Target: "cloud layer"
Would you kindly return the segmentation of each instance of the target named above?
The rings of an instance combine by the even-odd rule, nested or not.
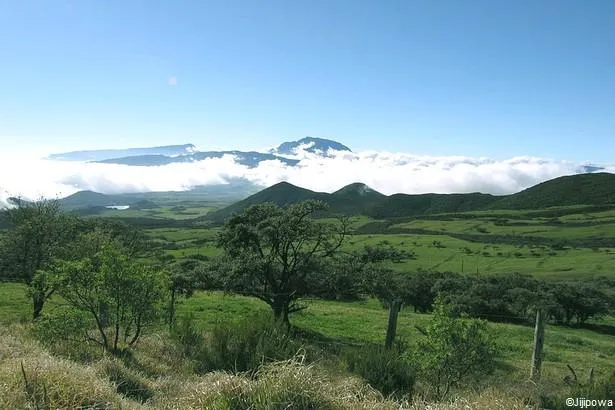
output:
[[[229,178],[243,178],[264,187],[283,181],[317,191],[332,192],[352,182],[362,182],[385,194],[402,193],[456,193],[479,192],[495,194],[507,194],[516,192],[549,179],[578,172],[581,164],[533,157],[518,157],[499,161],[486,158],[420,156],[403,153],[367,151],[358,153],[340,152],[330,152],[329,158],[304,152],[299,153],[300,163],[296,167],[287,166],[277,161],[265,161],[255,168],[250,168],[237,164],[232,156],[189,163],[179,163],[156,167],[136,167],[124,165],[53,161],[23,155],[0,156],[0,206],[5,205],[7,196],[21,196],[28,198],[67,196],[81,190],[91,190],[103,193],[162,191],[180,191],[189,189],[194,186],[225,183]],[[615,166],[607,166],[606,171],[615,173]]]

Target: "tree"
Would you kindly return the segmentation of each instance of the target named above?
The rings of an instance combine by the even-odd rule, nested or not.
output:
[[[408,282],[408,297],[407,304],[411,305],[415,312],[424,313],[431,311],[432,307],[437,295],[436,296],[435,286],[437,282],[453,273],[433,272],[420,269],[418,271],[410,275]]]
[[[396,336],[398,315],[403,305],[409,302],[409,277],[407,273],[399,272],[379,266],[372,268],[372,293],[389,309],[389,315],[386,335],[385,340],[385,348],[388,349],[392,348]]]
[[[347,220],[342,218],[337,224],[314,220],[315,215],[327,208],[324,203],[316,201],[306,201],[283,208],[271,203],[260,204],[250,207],[241,214],[228,219],[218,237],[218,246],[224,250],[224,264],[217,267],[225,271],[218,273],[224,289],[261,299],[271,307],[276,319],[288,325],[290,314],[304,308],[296,303],[299,298],[315,294],[318,290],[317,283],[322,282],[316,278],[323,274],[328,262],[340,248],[347,234]]]
[[[396,271],[387,266],[387,263],[400,263],[409,258],[414,258],[414,254],[410,252],[396,248],[386,241],[381,241],[375,246],[365,246],[362,252],[354,257],[361,266],[362,270],[366,271],[367,288],[370,294],[376,296],[389,310],[389,317],[385,342],[385,348],[390,349],[393,345],[396,335],[398,315],[403,305],[411,300],[410,285],[410,277],[407,273]]]
[[[177,263],[172,264],[170,267],[170,274],[169,289],[170,293],[168,309],[168,318],[167,320],[170,327],[174,325],[176,317],[176,312],[177,298],[181,296],[188,298],[191,297],[199,285],[199,281],[198,274],[200,265],[200,261],[192,259],[187,259]]]
[[[28,294],[32,298],[33,308],[33,318],[37,319],[40,315],[45,302],[53,295],[54,289],[45,277],[39,275],[39,271],[46,268],[51,262],[53,258],[66,256],[66,246],[73,238],[75,230],[77,219],[62,213],[59,200],[51,200],[41,199],[35,202],[19,201],[17,207],[2,211],[11,226],[0,246],[0,278],[24,282],[28,287]]]
[[[416,360],[420,365],[423,375],[435,389],[435,394],[438,399],[445,397],[455,385],[470,377],[479,377],[490,372],[494,363],[493,359],[496,352],[492,336],[489,332],[485,321],[474,319],[465,319],[454,316],[450,306],[443,303],[443,299],[440,295],[436,300],[434,307],[434,313],[430,325],[423,331],[425,338],[419,341],[415,352]]]
[[[145,327],[155,319],[169,286],[167,272],[154,270],[144,264],[132,261],[118,242],[99,232],[92,232],[82,236],[81,240],[86,247],[88,243],[102,244],[97,251],[77,260],[57,260],[41,275],[46,275],[57,291],[70,306],[89,315],[93,319],[99,338],[86,332],[88,339],[99,343],[104,349],[113,353],[119,353],[125,348],[133,346],[141,336]]]

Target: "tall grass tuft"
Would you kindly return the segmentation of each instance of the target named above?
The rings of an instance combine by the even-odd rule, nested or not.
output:
[[[101,360],[97,365],[103,376],[114,384],[117,392],[128,398],[144,404],[155,395],[152,389],[148,380],[137,372],[126,367],[123,363],[116,359],[110,358]]]
[[[295,355],[303,346],[291,336],[286,328],[276,323],[272,317],[259,315],[247,318],[237,323],[218,324],[209,334],[202,334],[196,330],[190,319],[182,319],[174,331],[174,337],[184,354],[195,362],[195,371],[199,374],[215,371],[246,372],[255,373],[262,364],[274,361],[289,359]]]
[[[327,372],[313,364],[305,364],[303,356],[296,356],[288,360],[265,364],[251,377],[244,374],[231,374],[223,372],[209,373],[189,383],[182,385],[176,392],[176,396],[161,404],[162,409],[171,409],[252,410],[288,409],[305,410],[348,410],[373,409],[392,410],[401,408],[399,403],[383,399],[382,395],[357,378],[332,378]]]
[[[119,408],[122,404],[122,400],[116,393],[112,385],[99,377],[94,369],[64,360],[43,354],[22,359],[12,359],[0,362],[0,409],[64,409],[87,408],[94,409]]]
[[[416,372],[414,368],[403,356],[397,349],[387,349],[378,345],[367,345],[360,348],[353,349],[346,352],[345,359],[348,370],[361,376],[372,386],[387,396],[391,395],[402,398],[411,398],[414,388]]]

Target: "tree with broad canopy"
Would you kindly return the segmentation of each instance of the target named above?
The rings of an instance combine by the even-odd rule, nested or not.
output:
[[[217,278],[225,290],[258,298],[270,306],[276,319],[289,325],[289,314],[305,308],[297,302],[300,297],[317,296],[322,278],[326,273],[330,260],[338,251],[348,233],[348,218],[341,218],[335,223],[315,219],[327,206],[322,202],[310,200],[283,208],[272,203],[259,204],[246,209],[242,214],[233,216],[227,220],[218,238],[218,246],[223,249],[224,255],[215,268]]]

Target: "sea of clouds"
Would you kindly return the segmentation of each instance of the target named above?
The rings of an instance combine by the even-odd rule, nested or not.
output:
[[[296,166],[287,166],[278,161],[265,161],[253,169],[236,163],[232,156],[189,163],[178,163],[155,167],[139,167],[122,165],[48,160],[33,154],[0,154],[0,206],[6,206],[9,195],[33,199],[43,197],[64,197],[81,190],[90,190],[102,193],[112,193],[187,190],[194,186],[225,183],[232,178],[243,178],[264,187],[283,181],[317,191],[331,192],[353,182],[361,182],[385,194],[402,193],[458,193],[479,192],[495,194],[513,193],[553,178],[577,173],[582,164],[535,157],[517,157],[504,160],[495,160],[486,158],[422,156],[403,153],[368,151],[352,153],[330,151],[328,157],[302,152],[296,155],[302,161]],[[605,166],[607,172],[615,172],[615,166]]]

